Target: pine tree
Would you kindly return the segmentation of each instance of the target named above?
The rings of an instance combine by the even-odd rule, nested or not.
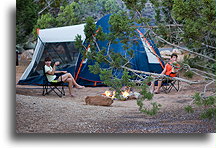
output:
[[[25,43],[28,39],[29,35],[32,31],[33,27],[37,20],[37,15],[38,7],[34,1],[32,0],[17,0],[16,11],[16,44],[20,44]]]

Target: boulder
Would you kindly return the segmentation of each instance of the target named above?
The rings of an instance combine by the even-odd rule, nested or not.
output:
[[[173,49],[172,53],[177,53],[175,54],[181,55],[183,53],[178,49]]]
[[[30,61],[32,58],[34,50],[32,48],[31,50],[27,50],[22,53],[21,56],[21,61]]]
[[[85,99],[86,104],[89,105],[104,106],[110,106],[113,102],[113,100],[111,98],[103,96],[87,96]]]
[[[172,53],[172,52],[168,50],[164,50],[159,53],[162,55],[166,55],[170,56]]]
[[[25,50],[34,49],[35,48],[35,44],[31,42],[27,42],[23,47]]]

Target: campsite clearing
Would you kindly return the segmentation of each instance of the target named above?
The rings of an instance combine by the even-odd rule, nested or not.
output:
[[[160,103],[162,107],[159,113],[154,116],[148,116],[138,111],[138,107],[136,104],[136,100],[120,101],[115,100],[113,104],[109,107],[85,105],[85,100],[86,96],[90,96],[99,95],[109,88],[107,87],[87,87],[84,89],[74,89],[74,93],[75,97],[72,98],[68,96],[68,90],[66,87],[66,97],[60,98],[53,93],[46,96],[42,96],[42,87],[36,86],[34,90],[32,86],[24,86],[16,85],[16,132],[19,133],[211,133],[215,132],[215,124],[214,120],[199,119],[200,110],[196,110],[193,114],[189,114],[184,111],[184,106],[188,105],[192,100],[191,96],[197,91],[201,91],[204,87],[199,84],[190,85],[182,84],[184,86],[179,93],[173,90],[168,94],[163,93],[155,95],[153,101]],[[25,68],[25,66],[16,66],[16,81],[17,83]],[[211,90],[215,89],[213,84],[208,92],[211,93]],[[198,77],[194,78],[198,80]]]

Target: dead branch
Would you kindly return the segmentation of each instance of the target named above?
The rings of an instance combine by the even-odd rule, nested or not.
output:
[[[177,80],[191,84],[198,84],[206,82],[204,81],[192,81],[177,77],[168,77],[168,76],[155,73],[148,72],[136,70],[123,66],[122,67],[122,68],[132,72],[138,73],[142,73],[150,76],[155,76],[159,78],[160,79],[164,79],[164,78],[172,80]]]
[[[96,45],[99,51],[101,51],[99,46],[96,40],[96,37],[93,35],[92,34],[93,40],[93,41]]]
[[[158,35],[153,31],[151,29],[152,34],[155,36],[157,36],[155,37],[162,41],[168,44],[169,45],[170,45],[177,48],[181,49],[185,51],[187,51],[191,53],[205,58],[212,61],[216,62],[216,60],[205,55],[195,52],[183,47],[173,44],[164,39]]]
[[[191,71],[197,71],[201,73],[204,73],[205,75],[207,75],[208,78],[210,78],[210,79],[215,79],[216,78],[216,75],[212,74],[213,73],[205,72],[205,71],[202,71],[198,69],[195,69],[195,68],[190,68],[191,69]],[[210,75],[211,77],[209,77]],[[212,78],[213,77],[213,78]]]
[[[208,45],[207,45],[203,43],[201,43],[202,45],[208,48],[216,49],[216,47],[215,47]]]
[[[42,9],[42,10],[38,12],[38,16],[39,15],[48,8],[50,8],[50,5],[55,1],[53,0],[54,1],[49,1],[47,2],[47,6]]]
[[[184,25],[180,24],[168,24],[170,25],[165,25],[165,27],[182,27]],[[130,26],[133,27],[138,27],[149,28],[153,29],[151,28],[159,28],[161,26]]]
[[[207,96],[205,95],[206,93],[207,87],[211,84],[215,82],[215,80],[212,81],[205,85],[203,93],[204,96]]]

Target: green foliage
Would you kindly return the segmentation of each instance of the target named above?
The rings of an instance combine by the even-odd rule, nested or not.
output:
[[[203,105],[206,106],[211,106],[211,105],[215,106],[216,104],[216,96],[209,96],[208,98],[203,100]]]
[[[137,100],[137,104],[139,107],[139,111],[145,113],[149,115],[155,115],[159,110],[161,106],[161,105],[156,103],[156,102],[151,103],[152,107],[151,109],[150,109],[144,105],[144,102],[147,100],[148,101],[152,100],[154,95],[153,94],[149,92],[149,86],[147,84],[153,80],[151,79],[153,78],[149,77],[144,81],[143,80],[141,87],[140,86],[141,92],[140,90],[141,98],[140,96]]]
[[[145,108],[140,109],[140,111],[147,114],[148,115],[152,115],[150,116],[155,115],[156,115],[160,109],[161,105],[156,103],[156,102],[152,103],[151,102],[152,108],[151,109]],[[143,107],[143,106],[142,105],[142,107]]]
[[[210,108],[206,110],[201,114],[201,118],[207,119],[211,120],[209,119],[216,119],[216,108]]]
[[[216,63],[215,63],[213,64],[212,64],[210,68],[212,68],[214,73],[216,74]]]
[[[147,84],[152,81],[152,80],[149,76],[147,80],[146,78],[146,80],[142,82],[140,94],[141,92],[141,95],[143,95],[142,99],[145,100],[145,99],[150,100],[152,100],[153,96],[153,94],[148,91],[149,86]]]
[[[202,104],[202,98],[200,94],[201,93],[195,93],[193,97],[193,99],[196,101],[194,101],[196,105],[201,106]]]
[[[100,69],[100,78],[103,82],[105,85],[110,86],[114,91],[115,89],[117,93],[120,94],[121,90],[121,89],[123,86],[134,87],[135,85],[134,83],[130,81],[131,77],[127,71],[123,71],[123,74],[121,78],[118,78],[113,75],[113,70],[114,70],[116,69],[110,70],[106,69],[102,69],[101,71]],[[90,69],[93,70],[94,73],[99,67],[94,68],[96,69]],[[117,95],[116,99],[118,97]],[[97,63],[96,64],[98,67]],[[120,97],[119,99],[121,99]]]
[[[184,71],[184,76],[188,78],[193,78],[194,74],[192,71],[186,71],[185,73]]]
[[[202,47],[202,43],[215,47],[216,44],[215,39],[216,35],[215,28],[216,24],[215,15],[215,9],[216,5],[215,0],[199,0],[201,1],[193,0],[186,0],[188,1],[180,0],[174,0],[174,2],[172,12],[177,21],[178,21],[183,24],[183,29],[184,31],[182,35],[184,44],[188,47],[191,48],[198,48],[198,49]],[[212,50],[205,47],[205,53],[206,51],[210,52],[210,51],[214,53],[211,56],[215,57],[215,51]],[[198,52],[200,52],[199,49]]]
[[[94,19],[91,17],[87,17],[86,22],[86,24],[84,30],[86,37],[86,42],[91,42],[93,40],[93,36],[96,32],[96,24],[94,23]]]
[[[117,3],[115,0],[97,0],[99,1],[91,0],[85,0],[73,1],[73,2],[69,4],[66,0],[60,1],[62,0],[55,0],[51,5],[50,7],[56,11],[49,12],[48,10],[44,11],[40,17],[39,18],[36,25],[34,27],[33,33],[36,37],[36,34],[35,29],[38,28],[42,29],[52,27],[56,27],[74,25],[84,23],[86,22],[88,17],[90,16],[93,18],[93,22],[95,22],[100,18],[106,14],[111,13],[115,13],[121,10],[122,9]],[[41,9],[47,6],[47,2],[43,0],[40,0],[39,5]]]
[[[192,106],[189,105],[184,108],[186,112],[191,113],[195,112],[194,111],[192,107]]]
[[[21,44],[25,43],[28,39],[29,35],[31,32],[35,23],[36,23],[37,17],[38,6],[35,4],[33,0],[17,0],[16,5],[16,44]]]
[[[131,28],[133,21],[130,19],[129,18],[126,14],[125,16],[125,12],[119,12],[119,13],[111,15],[109,22],[109,23],[111,26],[110,28],[111,32],[120,36],[125,36],[129,35],[130,32],[135,31],[133,30],[135,29]]]
[[[89,65],[89,70],[94,74],[100,74],[101,73],[101,69],[99,63],[97,62],[96,61],[94,65]],[[108,78],[110,78],[109,75],[107,75],[104,77],[108,76]],[[107,74],[107,73],[106,72],[106,74]],[[109,74],[109,73],[108,72],[108,74]]]
[[[203,97],[202,97],[200,93],[195,93],[193,97],[194,100],[194,104],[198,106],[199,107],[204,107],[204,108],[200,116],[201,118],[210,119],[214,119],[215,121],[216,113],[216,107],[215,109],[216,103],[216,96]],[[191,106],[187,106],[186,108],[185,106],[185,110],[190,113],[193,113],[194,111]]]
[[[197,56],[198,57],[191,57],[190,55],[186,55],[185,57],[184,55],[184,60],[182,64],[186,64],[190,66],[192,68],[201,69],[199,70],[205,71],[211,73],[215,73],[216,71],[216,64],[213,62],[207,60],[203,60],[203,59]],[[190,71],[187,72],[183,75],[188,76],[189,76],[189,79],[191,74],[192,76],[192,72],[188,72]],[[205,75],[209,76],[208,74]]]
[[[53,15],[54,16],[56,16],[56,14],[60,9],[61,6],[65,6],[69,4],[68,0],[38,0],[34,2],[38,5],[40,11],[40,15],[43,15],[49,13]],[[50,5],[49,6],[49,7],[46,6]]]
[[[83,47],[82,45],[83,41],[81,35],[77,35],[76,37],[75,35],[75,40],[78,42],[75,42],[75,46],[78,50],[79,49]]]
[[[82,23],[83,22],[79,20],[80,18],[81,13],[81,9],[79,4],[75,2],[72,2],[71,4],[64,7],[62,5],[60,8],[60,13],[59,11],[58,15],[56,19],[57,23],[56,27],[65,26],[74,25]]]
[[[32,31],[35,38],[36,38],[37,34],[36,30],[39,29],[50,28],[56,25],[56,20],[51,14],[47,13],[47,14],[42,15],[37,21],[36,25],[34,27],[33,31]]]
[[[122,0],[124,1],[126,6],[127,6],[128,9],[135,11],[142,11],[143,7],[144,7],[146,2],[148,1],[146,0]]]

